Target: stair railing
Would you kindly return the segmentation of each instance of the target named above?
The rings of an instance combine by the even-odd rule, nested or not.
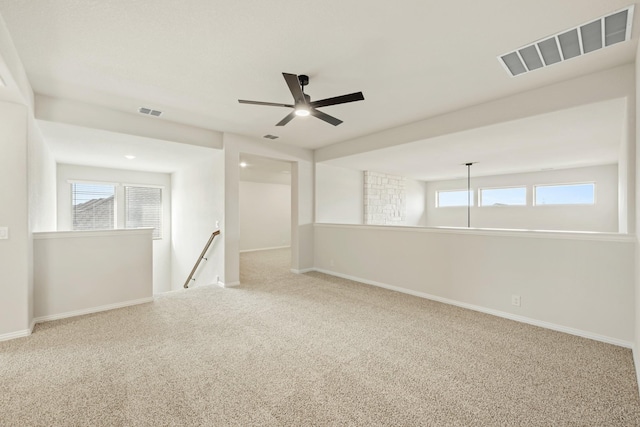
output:
[[[184,288],[188,288],[189,284],[192,280],[195,281],[193,277],[202,259],[206,259],[205,255],[209,248],[215,237],[220,234],[220,230],[215,230],[217,231],[213,232],[200,255],[189,275],[184,285]]]

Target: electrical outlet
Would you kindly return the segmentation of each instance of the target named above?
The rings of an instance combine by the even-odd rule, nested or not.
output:
[[[332,258],[330,261],[330,266],[333,267],[335,266],[334,260]]]
[[[8,234],[9,232],[8,227],[0,227],[0,239],[8,239]]]
[[[521,297],[518,295],[512,295],[511,301],[512,305],[517,306],[521,306]]]

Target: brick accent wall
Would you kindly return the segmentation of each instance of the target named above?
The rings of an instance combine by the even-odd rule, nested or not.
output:
[[[364,171],[364,224],[377,225],[404,225],[406,220],[406,178],[402,176],[368,171]]]

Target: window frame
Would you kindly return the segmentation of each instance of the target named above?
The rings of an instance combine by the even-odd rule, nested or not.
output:
[[[558,183],[552,184],[536,184],[532,185],[533,189],[532,200],[532,206],[534,207],[547,206],[545,207],[553,206],[557,207],[558,206],[564,207],[569,206],[595,206],[597,203],[597,185],[595,181],[587,181],[583,182]],[[593,185],[593,203],[564,203],[542,204],[537,204],[537,187],[557,187],[570,186],[587,185],[589,184]]]
[[[439,190],[435,190],[435,208],[457,208],[468,207],[468,206],[472,207],[476,207],[476,201],[477,197],[475,189],[463,189]],[[444,206],[440,206],[439,199],[439,194],[446,192],[458,192],[471,193],[472,196],[470,205],[466,203],[463,205]]]
[[[478,207],[486,208],[487,207],[491,208],[492,207],[497,208],[516,207],[514,208],[528,207],[529,205],[527,195],[528,197],[529,190],[527,185],[516,185],[512,186],[488,187],[482,187],[478,188]],[[482,192],[484,190],[512,189],[513,188],[524,188],[525,192],[524,204],[504,205],[483,205],[483,201]]]

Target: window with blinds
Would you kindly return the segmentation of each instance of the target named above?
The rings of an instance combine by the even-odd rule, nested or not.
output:
[[[72,205],[72,224],[73,230],[102,230],[115,228],[115,205],[114,201],[115,193],[115,186],[107,184],[71,183]]]
[[[162,189],[151,187],[125,186],[125,228],[154,227],[153,238],[158,239],[162,238]]]

